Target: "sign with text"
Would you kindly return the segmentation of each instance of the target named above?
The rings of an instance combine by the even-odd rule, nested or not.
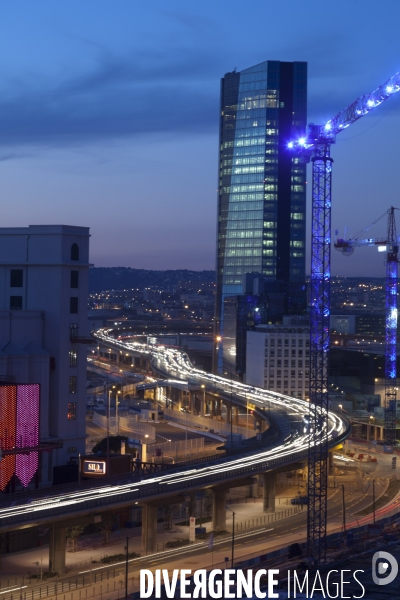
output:
[[[106,473],[106,462],[104,461],[93,461],[85,460],[83,463],[83,470],[84,474],[105,475]]]

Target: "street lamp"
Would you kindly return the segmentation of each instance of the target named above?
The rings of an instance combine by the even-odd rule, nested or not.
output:
[[[109,476],[109,464],[110,446],[109,442],[110,432],[110,402],[112,390],[110,389],[108,393],[107,414],[107,430],[106,451],[106,475]]]
[[[343,412],[343,406],[344,405],[340,404],[338,405],[341,410],[341,415]]]
[[[232,512],[233,519],[232,528],[232,535],[231,554],[231,567],[233,570],[234,564],[234,552],[235,532],[235,512],[227,506],[224,507],[231,512]]]
[[[341,484],[342,490],[342,506],[343,526],[343,534],[345,545],[346,543],[346,522],[345,503],[345,491],[344,484]]]
[[[205,397],[206,392],[205,389],[205,385],[203,384],[201,384],[201,388],[203,389],[203,405],[200,411],[200,414],[202,417],[205,412],[205,402],[206,404]]]
[[[128,574],[129,546],[129,537],[127,537],[126,540],[126,553],[125,572],[125,599],[128,600]]]
[[[233,396],[233,383],[232,372],[229,372],[230,378],[230,407],[230,431],[231,439],[230,441],[231,453],[233,449],[233,400],[232,402]],[[223,374],[228,375],[227,371]]]
[[[373,502],[373,524],[375,524],[375,516],[376,518],[375,511],[375,479],[373,479],[372,482],[373,486],[372,484]]]
[[[119,394],[121,394],[121,392],[119,389],[116,394],[115,403],[116,401],[116,435],[119,435],[119,421],[118,406],[119,402],[118,397],[119,399]]]

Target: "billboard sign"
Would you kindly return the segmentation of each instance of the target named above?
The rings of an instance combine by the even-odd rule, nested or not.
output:
[[[100,475],[105,475],[106,473],[106,462],[104,461],[84,460],[83,463],[83,474]]]

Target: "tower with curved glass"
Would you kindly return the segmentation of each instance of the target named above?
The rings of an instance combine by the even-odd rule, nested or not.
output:
[[[299,313],[305,306],[305,228],[306,198],[306,164],[287,149],[287,142],[305,134],[307,121],[307,62],[266,61],[242,71],[227,73],[221,81],[218,214],[217,241],[217,277],[214,368],[218,373],[235,372],[236,339],[232,317],[236,297],[246,293],[245,280],[248,273],[260,273],[267,288],[278,284],[286,286],[288,299],[287,313]]]

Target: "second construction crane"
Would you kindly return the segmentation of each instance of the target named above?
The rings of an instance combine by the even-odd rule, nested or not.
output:
[[[347,240],[339,238],[334,242],[334,247],[346,256],[351,255],[356,247],[367,246],[377,246],[379,250],[386,253],[386,283],[385,288],[386,308],[385,331],[385,397],[384,401],[385,415],[385,440],[387,445],[392,446],[396,441],[396,387],[397,371],[396,367],[397,353],[397,328],[398,314],[397,301],[399,249],[399,242],[396,231],[395,214],[396,207],[392,207],[372,223],[372,225],[376,223],[387,214],[388,218],[387,235],[383,238],[373,238],[359,239],[365,229],[353,238]]]
[[[383,84],[370,93],[360,97],[330,120],[323,125],[310,124],[306,135],[288,142],[288,147],[303,155],[304,159],[312,161],[312,232],[311,255],[310,299],[310,417],[314,433],[310,438],[308,461],[308,475],[309,507],[307,517],[307,554],[319,563],[325,559],[326,553],[328,473],[327,469],[328,455],[328,436],[320,424],[326,422],[329,407],[328,394],[329,351],[330,343],[329,330],[330,308],[330,261],[331,239],[332,168],[331,147],[339,133],[373,110],[393,95],[400,91],[400,71]]]

